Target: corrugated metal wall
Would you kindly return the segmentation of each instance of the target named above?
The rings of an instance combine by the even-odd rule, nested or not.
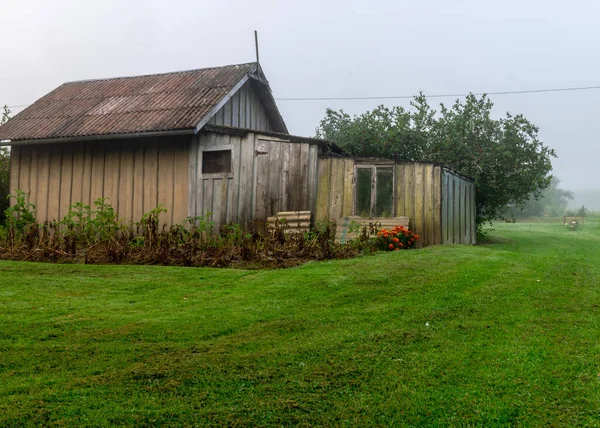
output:
[[[214,125],[236,127],[267,131],[274,131],[273,127],[269,120],[267,111],[261,101],[259,96],[253,86],[250,80],[242,86],[220,110],[213,117],[208,123]]]
[[[316,181],[318,148],[317,144],[297,143],[249,132],[245,137],[211,132],[202,132],[195,139],[190,151],[189,210],[192,216],[201,216],[211,211],[217,229],[223,223],[238,223],[247,229],[253,220],[259,229],[263,229],[266,225],[267,218],[281,211],[314,211],[314,201],[316,197]],[[204,150],[232,150],[232,165],[230,173],[210,174],[203,174],[201,170],[202,154]]]
[[[18,189],[30,194],[30,202],[36,206],[38,221],[42,222],[63,219],[72,203],[81,202],[91,205],[96,199],[106,197],[122,219],[129,221],[139,221],[142,215],[162,203],[169,211],[160,218],[169,225],[181,222],[187,217],[188,201],[188,158],[190,137],[155,138],[17,146],[11,148],[11,193]]]
[[[441,212],[442,220],[442,242],[445,244],[476,244],[476,223],[475,214],[476,212],[475,201],[476,196],[474,183],[463,178],[448,169],[444,168],[442,175],[442,208]]]
[[[318,187],[316,207],[316,221],[338,220],[355,214],[355,168],[369,166],[394,167],[394,216],[406,216],[410,218],[410,229],[421,236],[421,243],[426,245],[446,243],[475,243],[474,226],[475,207],[474,202],[474,187],[473,183],[435,164],[406,162],[396,163],[385,160],[321,157],[318,164]],[[450,186],[445,186],[444,180],[450,180]],[[459,190],[454,190],[457,185]]]

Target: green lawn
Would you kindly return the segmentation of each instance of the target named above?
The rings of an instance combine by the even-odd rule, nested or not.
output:
[[[0,261],[0,425],[173,425],[343,425],[490,426],[513,425],[600,426],[600,221],[590,219],[582,230],[570,231],[560,224],[498,224],[487,246],[439,246],[339,261],[312,263],[298,268],[271,271],[125,266],[55,265]]]

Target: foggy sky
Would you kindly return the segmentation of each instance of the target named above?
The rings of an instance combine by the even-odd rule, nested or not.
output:
[[[66,81],[166,72],[255,61],[253,31],[259,30],[261,63],[276,97],[348,97],[451,93],[507,91],[600,85],[600,60],[596,52],[600,41],[600,1],[519,1],[485,2],[480,0],[366,1],[242,1],[208,0],[197,1],[115,0],[89,1],[73,0],[0,0],[0,28],[3,35],[0,62],[0,105],[28,105]],[[497,115],[522,113],[540,128],[541,141],[555,149],[559,157],[552,162],[563,187],[574,191],[600,188],[595,177],[600,151],[600,90],[570,92],[491,96]],[[327,106],[356,114],[381,104],[408,106],[408,100],[366,101],[277,101],[291,134],[312,136]],[[453,98],[429,100],[432,105],[453,103]]]

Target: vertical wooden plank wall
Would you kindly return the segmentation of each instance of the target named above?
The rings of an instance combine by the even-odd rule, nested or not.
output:
[[[169,225],[182,222],[188,216],[188,155],[189,137],[158,139],[111,140],[85,143],[71,143],[17,146],[13,147],[11,153],[11,194],[20,189],[30,194],[29,200],[36,205],[37,217],[40,222],[60,220],[68,213],[69,206],[77,202],[82,202],[89,205],[99,198],[106,198],[124,221],[137,222],[144,213],[156,207],[158,203],[163,203],[168,212],[160,219]]]
[[[244,137],[207,132],[195,137],[190,145],[190,137],[144,139],[21,146],[13,146],[11,154],[11,194],[20,189],[30,194],[30,201],[36,205],[38,221],[60,220],[68,211],[69,205],[79,201],[89,204],[102,197],[107,198],[123,219],[133,222],[138,221],[144,213],[162,203],[169,212],[161,219],[169,225],[182,222],[188,215],[204,215],[211,211],[216,225],[233,222],[248,228],[253,221],[261,229],[268,217],[280,211],[309,210],[315,213],[315,220],[339,219],[353,214],[355,160],[351,158],[318,157],[318,145],[290,141],[249,133]],[[476,239],[475,210],[475,188],[473,183],[438,165],[417,163],[398,163],[395,167],[395,216],[409,216],[412,229],[421,236],[423,244],[456,243],[474,244]],[[232,149],[232,172],[223,176],[202,176],[201,169],[203,149]]]
[[[135,149],[132,144],[122,144],[121,147],[122,156],[120,158],[120,165],[119,169],[120,173],[117,192],[118,196],[118,205],[120,215],[128,219],[133,218],[134,184],[135,161],[134,157]]]
[[[21,188],[20,178],[20,174],[19,172],[20,168],[21,146],[16,146],[11,148],[10,159],[10,181],[9,190],[11,195],[14,195],[16,191]],[[11,197],[10,204],[13,205],[15,201]]]
[[[320,157],[318,163],[318,177],[315,212],[316,221],[337,221],[344,217],[353,215],[354,203],[354,175],[355,159],[347,157],[342,158],[328,157]]]
[[[473,182],[467,180],[447,169],[444,169],[442,175],[442,242],[445,244],[476,244],[476,223],[475,186]]]
[[[426,245],[448,243],[447,233],[450,233],[450,243],[455,238],[453,213],[459,210],[451,205],[449,214],[448,195],[453,195],[451,187],[449,191],[447,181],[451,178],[450,186],[462,186],[463,212],[469,213],[471,201],[467,197],[470,193],[474,193],[472,183],[457,176],[446,174],[441,165],[415,162],[401,162],[395,164],[395,211],[394,216],[409,216],[411,229],[421,237],[421,242]],[[318,164],[318,189],[316,197],[316,221],[335,220],[354,214],[354,168],[356,160],[351,158],[320,157]],[[470,230],[471,224],[467,217],[462,216],[464,223],[462,227],[464,231]],[[471,243],[469,236],[463,235],[462,242]],[[362,165],[370,165],[367,160],[359,160]],[[461,241],[458,223],[456,237]],[[371,165],[388,166],[385,164],[376,162]],[[451,218],[450,228],[447,226]]]
[[[247,81],[215,115],[208,123],[214,125],[235,127],[259,130],[264,131],[272,131],[273,128],[268,118],[268,114],[259,97],[255,90],[254,90],[250,81]]]
[[[442,216],[441,193],[441,169],[440,165],[421,163],[404,162],[396,164],[396,216],[407,216],[410,220],[410,228],[419,235],[422,245],[442,244],[442,235],[441,220]]]
[[[264,228],[268,217],[282,211],[311,210],[316,189],[316,179],[310,173],[317,170],[317,144],[297,143],[282,139],[264,136],[254,133],[248,133],[245,137],[211,132],[203,132],[197,136],[190,150],[190,180],[189,185],[190,215],[195,216],[205,215],[210,212],[217,232],[224,223],[237,223],[247,230],[253,225],[260,230]],[[232,164],[230,173],[214,174],[202,174],[202,153],[207,150],[232,150]]]
[[[450,199],[449,180],[449,174],[446,173],[446,171],[442,171],[442,180],[441,201],[442,207],[441,214],[441,218],[442,244],[447,244],[449,240],[449,215],[450,217],[448,200]]]
[[[326,221],[330,219],[329,208],[329,201],[331,194],[331,165],[334,160],[334,158],[320,157],[318,161],[318,186],[315,211],[315,220],[318,222]]]

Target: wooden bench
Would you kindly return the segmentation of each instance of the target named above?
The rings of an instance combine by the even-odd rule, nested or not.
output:
[[[396,217],[385,217],[371,218],[371,219],[358,216],[348,216],[337,221],[336,240],[342,243],[344,243],[352,239],[359,237],[362,232],[364,227],[368,229],[372,226],[378,229],[382,228],[391,229],[396,226],[409,227],[409,217],[404,216]]]

